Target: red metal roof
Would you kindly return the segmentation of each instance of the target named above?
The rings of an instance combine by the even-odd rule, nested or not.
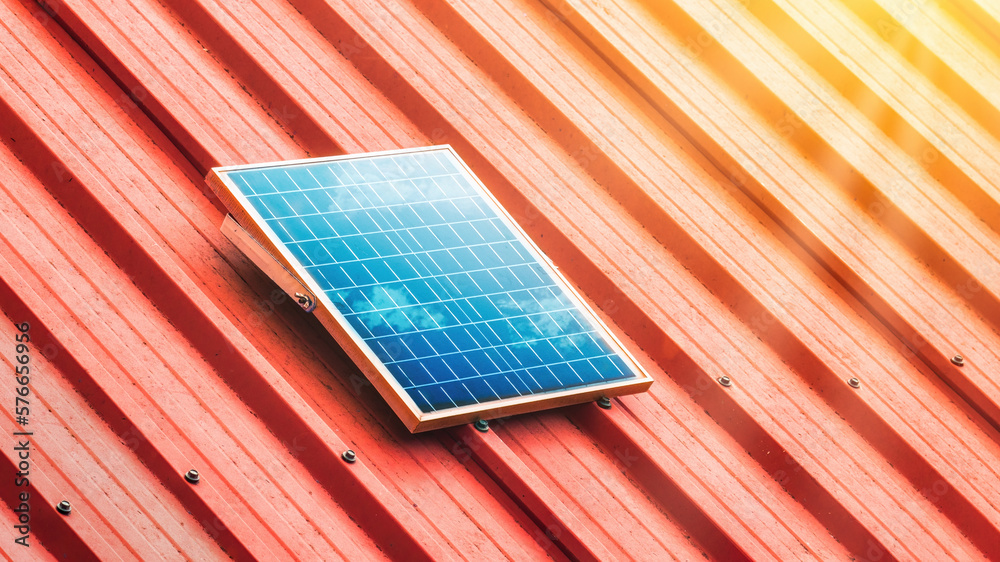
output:
[[[13,409],[4,408],[2,552],[9,558],[470,559],[1000,559],[1000,91],[1000,11],[991,1],[797,0],[516,0],[499,3],[464,0],[50,1],[2,0],[0,9],[0,284],[0,358],[14,370],[16,323],[31,323],[31,425],[17,426]],[[592,404],[495,421],[487,434],[465,427],[411,436],[317,322],[290,301],[219,233],[224,210],[201,179],[212,166],[451,143],[658,381],[647,394],[617,398],[609,411]],[[12,487],[19,460],[13,431],[32,430],[30,488]],[[30,490],[30,548],[16,545],[17,491]],[[354,465],[339,459],[348,447],[360,456]],[[192,467],[202,474],[197,486],[182,477]],[[61,499],[73,504],[69,517],[54,509]]]

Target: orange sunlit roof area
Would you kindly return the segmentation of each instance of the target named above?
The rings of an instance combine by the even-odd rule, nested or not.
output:
[[[8,559],[405,560],[1000,560],[1000,5],[986,0],[0,0],[0,366],[7,370],[0,461],[0,552]],[[419,241],[377,255],[398,264],[391,280],[337,261],[334,243],[309,253],[296,248],[324,239],[306,218],[344,238],[334,221],[356,216],[330,191],[343,187],[381,210],[404,181],[425,181],[422,206],[443,183],[462,180],[493,215],[437,214],[412,228],[447,225],[461,242],[453,271],[409,267],[437,250]],[[270,163],[350,161],[368,153],[423,154],[443,146],[460,164],[421,163],[421,176],[290,181],[295,190],[322,190],[337,206],[320,207],[311,193],[297,199],[298,239],[278,207],[262,204],[243,214],[211,175]],[[521,407],[531,383],[541,389],[560,364],[574,362],[584,340],[533,344],[577,331],[564,309],[543,310],[547,295],[586,316],[596,350],[567,374],[642,378],[641,388],[589,390],[538,408]],[[422,293],[424,278],[479,272],[503,247],[465,259],[472,246],[513,242],[526,249],[508,279],[478,277],[479,307],[457,315],[468,294]],[[448,329],[496,320],[517,334],[518,354],[477,331],[477,387],[447,357],[461,333],[415,341],[399,330]],[[442,305],[427,321],[391,324],[379,295],[396,307]],[[418,424],[437,407],[461,413],[446,423]],[[522,265],[551,276],[552,286],[529,286]],[[502,319],[497,293],[531,320]],[[266,176],[241,198],[285,189]],[[394,217],[376,232],[394,240],[408,232]],[[336,239],[355,262],[366,260],[352,240]],[[508,228],[492,241],[488,221]],[[445,244],[443,229],[422,240]]]

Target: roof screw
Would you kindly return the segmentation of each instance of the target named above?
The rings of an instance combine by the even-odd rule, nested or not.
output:
[[[965,362],[964,356],[960,355],[956,355],[951,358],[951,362],[955,365],[960,367],[964,366]]]
[[[612,409],[612,403],[610,398],[606,396],[601,396],[597,401],[598,406],[604,409]]]
[[[718,378],[718,381],[722,386],[727,387],[731,387],[732,385],[732,381],[730,377],[728,376],[722,376]]]
[[[194,469],[190,469],[184,476],[187,481],[192,484],[197,484],[200,480],[200,475],[198,471]]]
[[[354,451],[349,449],[343,452],[341,456],[343,460],[349,463],[353,463],[357,461],[357,456]]]
[[[64,515],[69,515],[72,508],[70,502],[66,500],[62,500],[55,506],[58,512]]]
[[[847,381],[850,386],[855,389],[860,388],[861,384],[861,382],[858,378],[854,377],[852,377]]]
[[[294,296],[299,305],[303,308],[307,310],[311,307],[312,303],[312,298],[304,293],[296,292]]]
[[[484,433],[489,431],[489,424],[488,420],[483,419],[475,420],[474,426],[477,430]]]

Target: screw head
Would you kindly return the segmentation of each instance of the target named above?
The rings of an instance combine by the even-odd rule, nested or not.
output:
[[[190,469],[187,473],[186,472],[184,477],[189,483],[196,484],[200,481],[200,475],[198,471],[194,469]]]
[[[72,508],[70,502],[66,500],[62,500],[55,506],[58,512],[64,515],[69,515]]]
[[[861,382],[858,378],[854,377],[852,377],[847,381],[849,385],[853,388],[860,388],[861,384]]]
[[[343,452],[341,456],[343,460],[349,463],[353,463],[357,461],[357,456],[354,451],[349,449]]]
[[[477,430],[484,433],[489,431],[489,424],[488,420],[483,419],[475,420],[474,426]]]
[[[718,378],[718,382],[723,386],[726,387],[731,387],[733,383],[732,382],[731,378],[728,376],[722,376]]]
[[[604,409],[612,409],[612,403],[610,398],[606,396],[601,396],[597,401],[598,406]]]
[[[965,362],[964,356],[960,355],[956,355],[951,358],[951,362],[955,365],[958,366],[964,366]]]
[[[310,308],[313,303],[312,298],[308,295],[300,292],[296,292],[294,296],[299,305],[303,308],[306,309]]]

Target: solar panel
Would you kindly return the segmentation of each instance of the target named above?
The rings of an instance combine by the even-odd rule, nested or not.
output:
[[[207,178],[242,226],[289,275],[272,276],[308,309],[314,306],[320,319],[378,389],[412,432],[645,390],[653,382],[511,218],[449,146],[214,169]],[[302,284],[289,289],[289,277]]]

